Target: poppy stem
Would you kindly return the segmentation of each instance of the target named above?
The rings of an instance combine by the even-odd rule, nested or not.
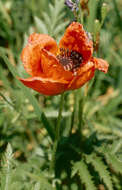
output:
[[[71,118],[71,126],[70,135],[72,132],[72,130],[74,126],[74,122],[77,126],[77,122],[78,114],[77,116],[78,108],[78,94],[77,90],[73,92],[74,94],[74,108]]]
[[[82,135],[82,131],[83,119],[83,100],[82,97],[79,101],[79,110],[78,115],[79,119],[78,128],[79,134]]]
[[[78,90],[79,101],[78,116],[79,123],[78,124],[78,130],[80,135],[82,136],[82,128],[84,124],[83,116],[83,112],[85,101],[87,97],[88,87],[88,83],[85,87],[83,96],[81,96],[81,89]]]
[[[53,144],[52,158],[50,166],[50,171],[52,174],[55,168],[56,157],[56,153],[57,149],[60,136],[60,131],[61,121],[63,106],[64,98],[64,94],[61,95],[60,103],[59,112],[57,120],[56,128],[55,137],[54,146]]]

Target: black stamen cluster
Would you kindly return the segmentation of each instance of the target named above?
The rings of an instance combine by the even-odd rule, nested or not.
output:
[[[82,57],[80,53],[76,51],[71,51],[70,58],[72,59],[74,67],[72,68],[76,68],[80,66],[82,62]]]
[[[72,50],[61,48],[60,50],[60,54],[58,55],[57,56],[58,59],[61,64],[64,68],[66,70],[68,70],[73,71],[73,70],[78,68],[82,63],[82,56],[79,52]]]

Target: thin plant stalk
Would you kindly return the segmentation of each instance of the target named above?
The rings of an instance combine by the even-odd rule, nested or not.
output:
[[[14,108],[14,105],[9,101],[7,99],[0,91],[0,95],[4,100],[5,101],[13,108]]]
[[[81,135],[81,129],[82,131],[81,127],[82,129],[83,116],[82,118],[83,112],[83,100],[81,98],[79,101],[79,110],[78,115],[79,121],[78,126],[78,130],[80,133]]]
[[[79,1],[79,22],[82,24],[84,24],[84,19],[83,10],[81,9],[81,5]]]
[[[83,118],[83,114],[84,104],[85,104],[88,92],[88,87],[89,89],[88,82],[85,86],[84,90],[84,94],[85,95],[81,96],[81,89],[78,90],[78,95],[79,103],[78,118],[79,121],[78,126],[78,130],[80,135],[82,136],[82,129],[84,122]]]
[[[55,137],[54,145],[53,145],[52,160],[50,166],[50,171],[52,174],[55,168],[56,157],[56,153],[58,145],[58,144],[60,137],[60,130],[61,122],[62,114],[63,106],[64,98],[64,94],[62,94],[61,97],[60,103],[59,112],[57,120],[56,128]]]
[[[78,124],[77,123],[77,120],[75,120],[79,117],[77,117],[78,107],[78,96],[77,91],[72,92],[74,93],[74,107],[71,118],[71,126],[70,135],[71,135],[73,127],[74,127],[74,123]]]

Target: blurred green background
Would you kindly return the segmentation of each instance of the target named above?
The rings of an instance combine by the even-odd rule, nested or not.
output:
[[[39,184],[35,183],[40,175],[40,168],[44,170],[48,167],[51,153],[52,144],[51,139],[46,130],[49,124],[39,117],[39,114],[43,111],[49,120],[50,124],[55,125],[58,112],[60,96],[46,97],[37,93],[30,89],[26,90],[19,85],[17,80],[14,76],[13,78],[12,71],[16,76],[27,77],[20,59],[21,52],[27,41],[28,35],[34,32],[46,33],[54,37],[58,43],[66,28],[73,18],[73,15],[65,5],[63,0],[0,0],[0,152],[2,156],[5,151],[8,143],[12,145],[8,148],[8,155],[14,164],[10,166],[11,170],[12,180],[16,182],[13,186],[9,186],[9,190],[20,189],[40,189]],[[95,19],[101,20],[101,15],[100,13],[102,4],[106,3],[108,8],[107,15],[100,31],[100,41],[97,56],[107,60],[110,65],[108,73],[106,75],[100,72],[96,72],[95,78],[89,82],[88,94],[83,109],[83,115],[84,123],[83,132],[84,136],[88,137],[95,132],[97,140],[106,142],[110,145],[119,142],[117,152],[119,160],[122,162],[122,79],[122,0],[99,0],[101,1],[89,0],[89,8],[90,14],[89,16],[87,10],[83,10],[85,19],[84,20],[84,26],[86,30],[94,34],[95,30]],[[67,137],[71,124],[71,117],[75,101],[75,92],[67,92],[65,95],[65,103],[63,113],[62,129],[61,127],[62,136]],[[86,85],[81,90],[81,96],[83,99],[84,96]],[[51,189],[50,183],[45,185],[42,189]],[[39,174],[38,176],[30,175],[34,170]],[[5,189],[5,183],[1,185],[1,190]],[[2,175],[3,181],[6,179],[6,175]],[[121,189],[121,185],[113,189]],[[23,172],[25,169],[29,173]],[[7,55],[7,61],[6,59],[4,55]],[[11,150],[12,146],[13,152],[13,156]],[[69,187],[71,188],[75,190],[75,187]]]

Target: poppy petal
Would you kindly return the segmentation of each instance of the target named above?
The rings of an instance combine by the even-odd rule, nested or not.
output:
[[[58,58],[57,60],[56,56],[49,52],[44,49],[42,49],[41,54],[41,64],[42,70],[44,74],[47,78],[52,78],[54,80],[63,80],[68,81],[72,80],[73,76],[72,72],[68,71],[65,71],[61,64],[60,65]]]
[[[90,39],[80,23],[76,22],[72,22],[66,30],[64,34],[64,35],[60,41],[59,46],[61,48],[63,48],[76,51],[80,53],[85,61],[88,61],[91,56],[92,56],[93,50],[93,43],[91,39]]]
[[[72,90],[77,89],[84,85],[84,84],[90,80],[91,80],[94,75],[95,69],[94,64],[91,62],[89,62],[85,64],[81,67],[80,68],[77,74],[71,82],[68,87],[69,90]]]
[[[36,77],[32,77],[30,78],[24,79],[20,78],[19,80],[26,86],[33,89],[34,90],[42,94],[47,95],[57,95],[64,92],[67,86],[67,80],[66,82],[56,81],[48,78]]]
[[[21,59],[24,65],[24,67],[29,74],[33,76],[40,76],[41,72],[42,74],[41,63],[41,49],[44,48],[49,51],[53,53],[54,54],[56,54],[58,47],[57,49],[57,45],[54,39],[49,36],[45,34],[39,34],[33,33],[35,34],[30,35],[28,42],[29,40],[29,42],[23,50],[21,55]]]
[[[93,61],[95,65],[95,69],[97,69],[105,73],[107,73],[109,65],[108,62],[102,59],[93,57],[92,61]]]
[[[30,44],[38,44],[42,47],[40,48],[43,48],[52,53],[53,53],[55,56],[58,50],[58,47],[55,40],[53,38],[46,34],[42,34],[34,33],[30,35],[28,41]]]

